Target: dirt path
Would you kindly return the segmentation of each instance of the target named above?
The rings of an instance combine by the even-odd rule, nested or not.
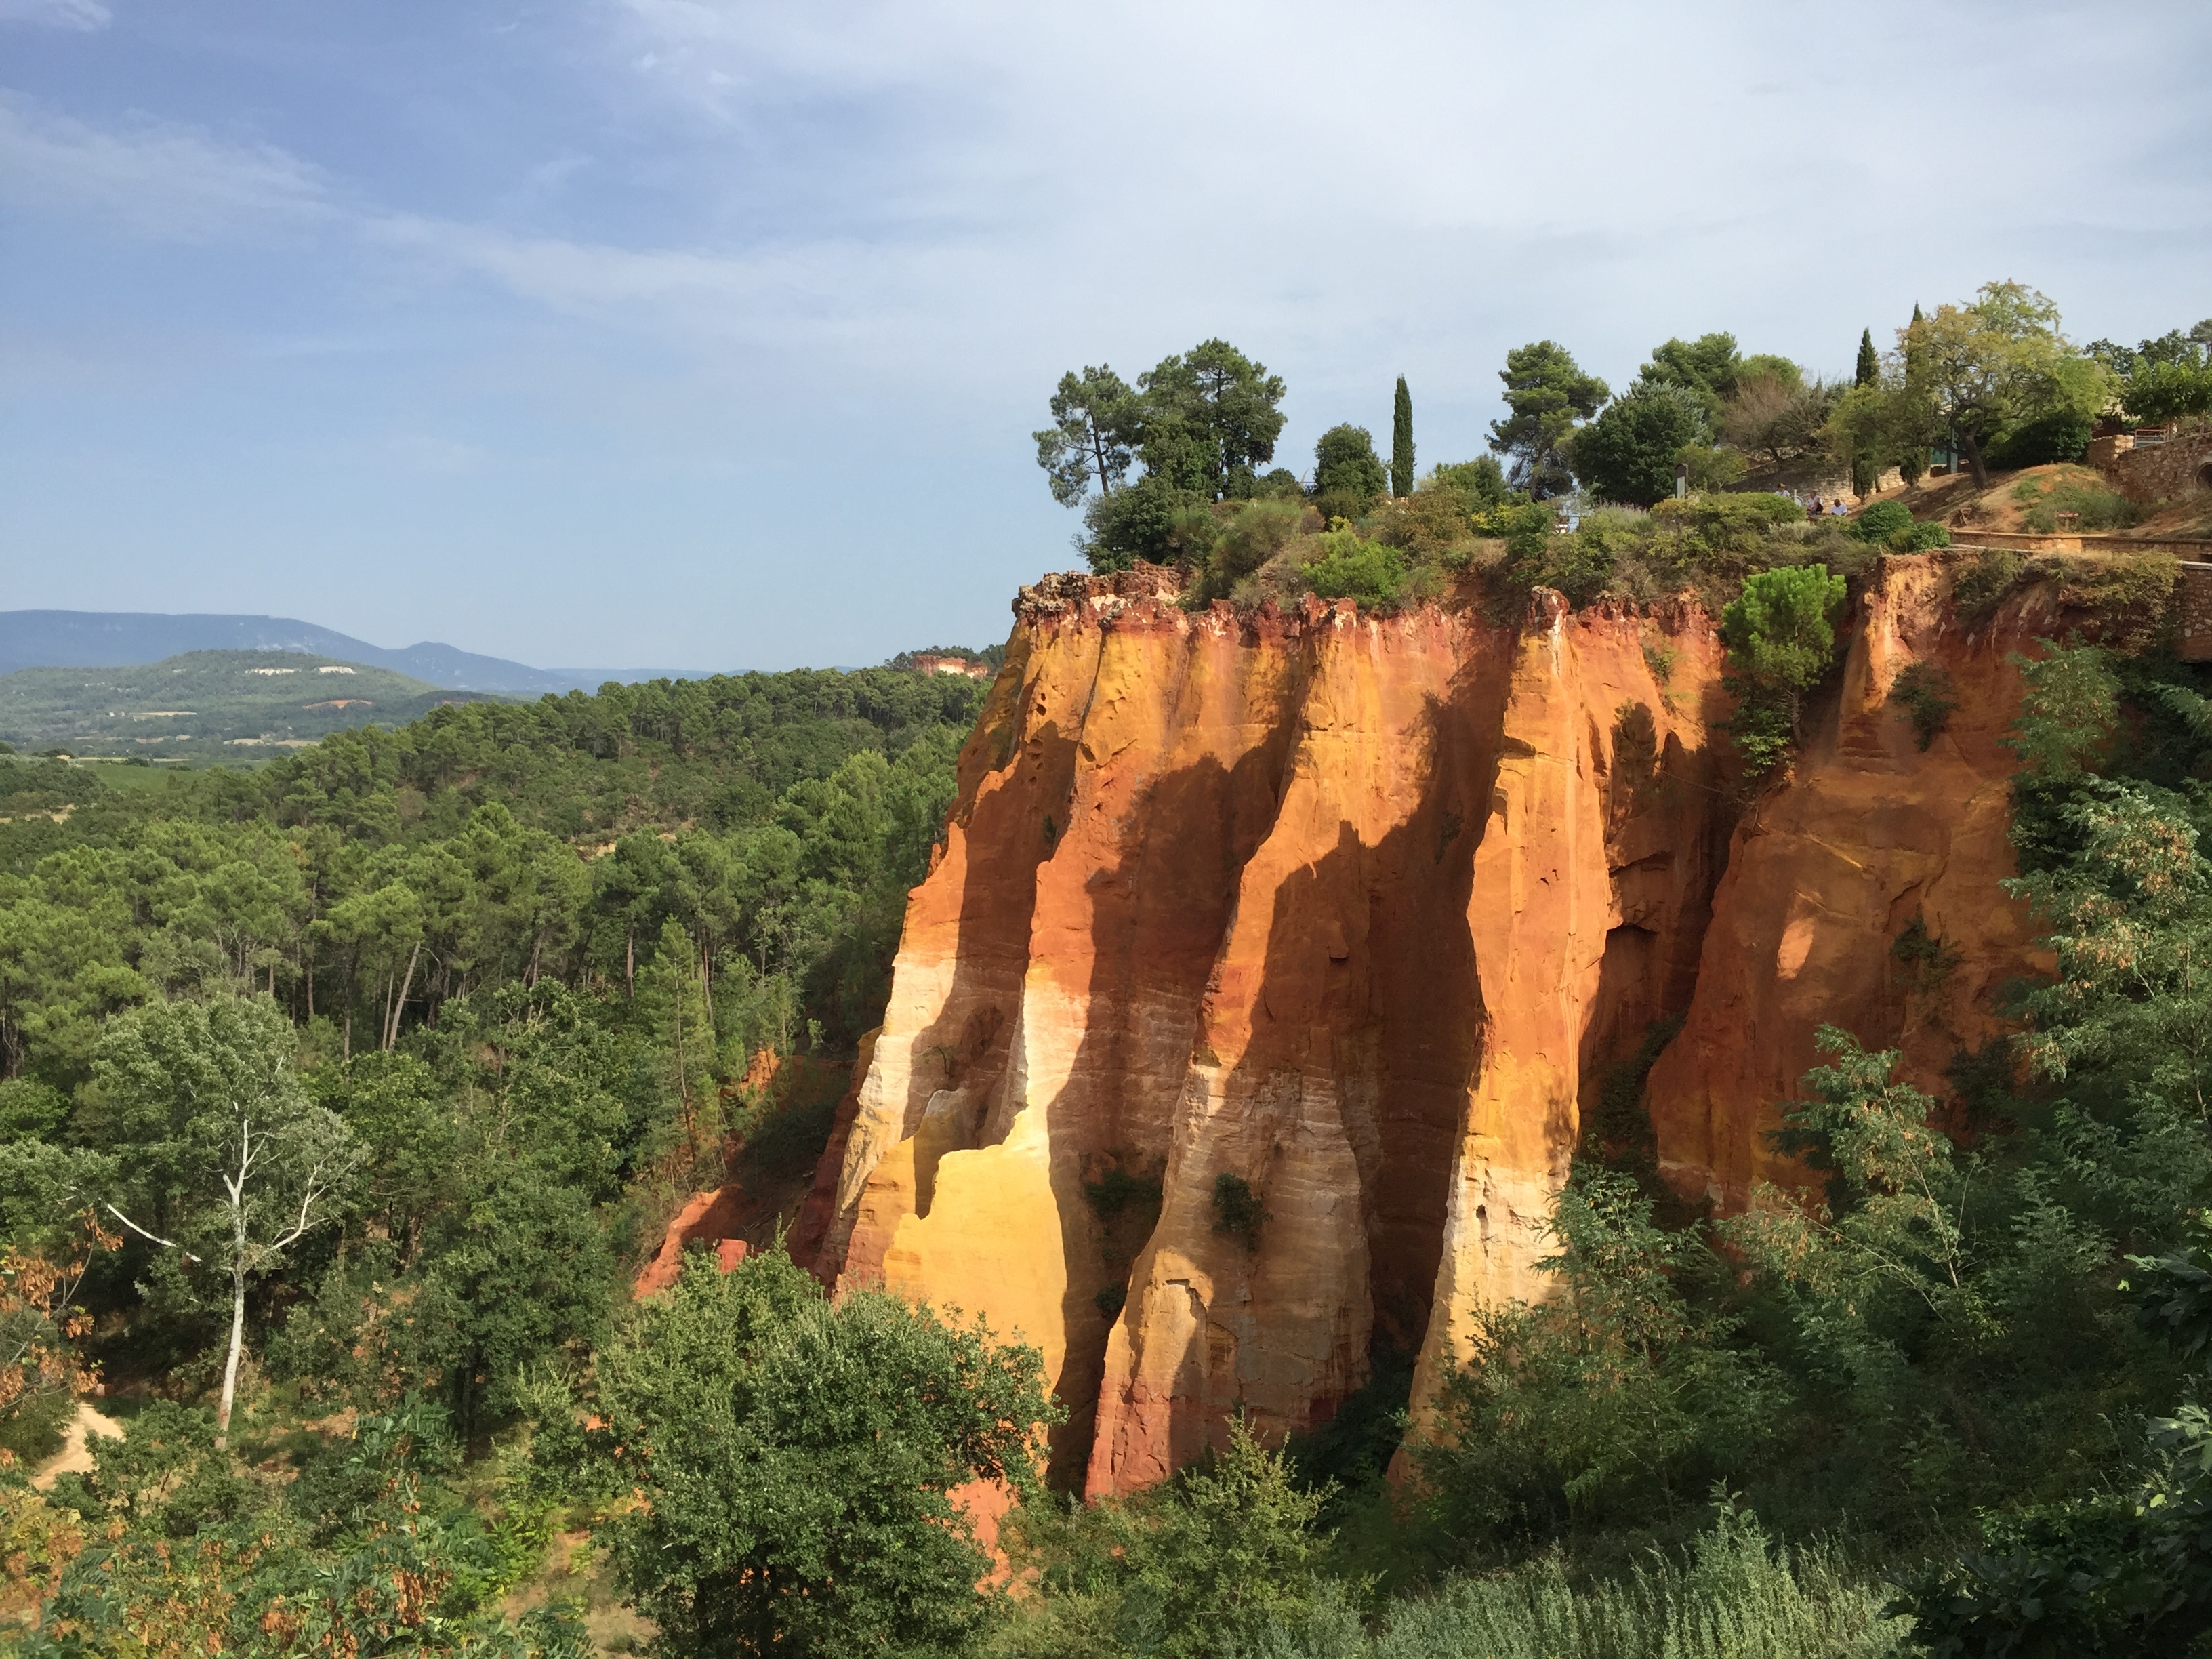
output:
[[[124,1426],[85,1402],[79,1402],[76,1414],[65,1431],[63,1448],[40,1468],[31,1484],[40,1491],[50,1490],[59,1475],[67,1473],[88,1473],[94,1467],[94,1457],[87,1443],[89,1434],[119,1438],[125,1437]]]

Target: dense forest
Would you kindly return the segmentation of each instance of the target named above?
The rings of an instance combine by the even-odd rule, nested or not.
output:
[[[1664,1027],[1587,1099],[1580,1155],[1550,1218],[1552,1296],[1488,1310],[1429,1436],[1386,1478],[1406,1431],[1404,1370],[1384,1370],[1325,1427],[1271,1447],[1232,1421],[1221,1449],[1148,1494],[1089,1504],[1042,1485],[1036,1430],[1057,1418],[1039,1355],[961,1316],[864,1288],[834,1300],[769,1237],[732,1267],[695,1254],[662,1295],[630,1293],[670,1215],[696,1189],[804,1181],[828,1135],[833,1084],[883,1010],[907,891],[928,869],[984,684],[908,666],[617,686],[341,732],[263,768],[111,782],[60,757],[0,757],[0,1647],[28,1654],[586,1653],[1262,1656],[2180,1654],[2212,1651],[2212,679],[2171,653],[2171,561],[2070,562],[1988,552],[1954,563],[1966,627],[2021,586],[2050,583],[2069,629],[2022,659],[2010,889],[2034,915],[2054,971],[2010,992],[2015,1036],[1958,1056],[1939,1098],[1841,1029],[1777,1123],[1820,1188],[1713,1215],[1661,1182],[1640,1096]],[[1723,619],[1741,799],[1786,784],[1804,713],[1834,684],[1838,620],[1875,560],[1947,539],[1902,496],[1816,522],[1793,493],[1728,490],[1784,448],[1875,484],[1947,443],[1972,474],[2051,458],[2131,398],[2187,402],[2212,375],[2196,336],[2080,352],[2029,291],[1996,283],[1833,387],[1721,336],[1667,343],[1620,400],[1549,341],[1515,351],[1492,455],[1415,476],[1412,397],[1399,382],[1388,463],[1358,428],[1332,428],[1308,477],[1271,471],[1282,382],[1216,340],[1126,386],[1103,368],[1063,380],[1038,453],[1100,569],[1146,557],[1183,566],[1187,602],[1511,605],[1540,583],[1579,605],[1698,592]],[[987,1550],[960,1496],[982,1481],[1018,1499]],[[1942,939],[1900,935],[1898,973],[1917,983],[1951,971]],[[1899,685],[1923,743],[1954,708],[1940,683]],[[1944,351],[1990,366],[1986,408],[1943,389]],[[88,1406],[114,1429],[33,1482]]]

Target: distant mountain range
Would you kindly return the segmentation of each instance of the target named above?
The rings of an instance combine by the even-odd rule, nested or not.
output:
[[[155,663],[184,653],[210,650],[270,650],[308,653],[387,669],[439,688],[521,696],[595,689],[607,681],[705,678],[715,671],[690,669],[540,669],[430,641],[389,650],[298,619],[242,615],[0,611],[0,675],[27,667],[129,666]]]

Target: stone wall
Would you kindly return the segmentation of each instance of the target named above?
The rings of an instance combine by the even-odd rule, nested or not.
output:
[[[2179,607],[2179,654],[2184,661],[2212,661],[2212,563],[2184,562],[2176,592]]]
[[[2131,501],[2142,504],[2169,500],[2212,485],[2212,426],[2199,425],[2154,444],[2138,442],[2117,451],[2101,465],[2117,488]]]

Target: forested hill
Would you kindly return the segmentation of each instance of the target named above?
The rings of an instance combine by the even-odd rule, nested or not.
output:
[[[224,974],[273,991],[297,1021],[327,1025],[343,1049],[348,1018],[388,1046],[455,997],[511,981],[555,978],[580,989],[629,984],[675,921],[708,978],[740,959],[769,1019],[836,1048],[872,1023],[906,884],[919,878],[951,795],[951,760],[986,689],[971,679],[883,670],[759,674],[606,688],[524,705],[483,702],[442,707],[407,727],[344,732],[253,773],[179,773],[146,790],[104,787],[91,769],[54,760],[0,759],[0,1035],[7,1071],[68,1093],[81,1084],[100,1020],[149,995]],[[753,1005],[732,989],[715,1010],[725,1038],[757,1043]]]
[[[293,652],[212,650],[184,653],[149,665],[118,667],[33,667],[0,676],[0,739],[32,751],[59,748],[73,755],[137,755],[203,761],[302,746],[331,732],[374,722],[392,726],[405,723],[446,702],[470,701],[483,694],[447,690],[382,667]]]

